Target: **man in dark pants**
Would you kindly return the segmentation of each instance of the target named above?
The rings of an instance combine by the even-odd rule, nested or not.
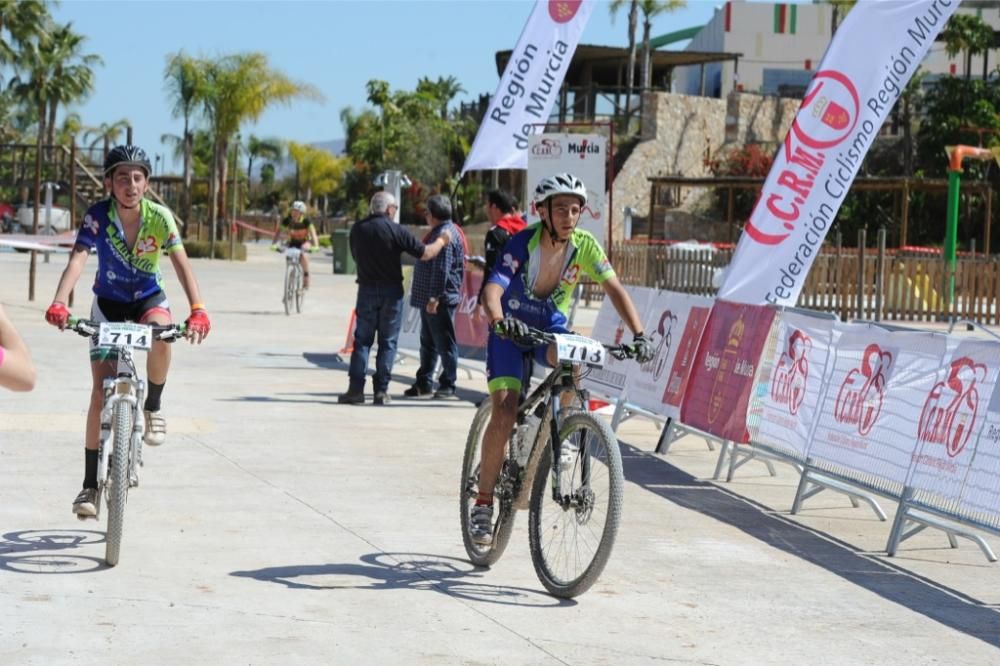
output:
[[[349,390],[338,397],[338,402],[344,404],[365,404],[364,388],[370,350],[378,333],[378,348],[373,386],[374,390],[374,405],[384,405],[390,402],[388,390],[402,318],[403,298],[403,280],[400,257],[403,251],[423,261],[429,261],[435,257],[453,240],[447,232],[439,235],[435,242],[425,245],[406,229],[391,220],[398,206],[393,195],[387,192],[378,192],[371,199],[369,216],[353,225],[350,232],[350,248],[358,269],[358,291],[356,305],[356,326],[349,370]]]
[[[458,348],[454,324],[455,311],[460,301],[464,274],[465,255],[460,232],[451,220],[452,207],[448,198],[442,195],[433,195],[427,201],[425,215],[432,231],[423,239],[429,243],[448,233],[452,240],[434,260],[418,264],[414,269],[410,305],[421,312],[420,364],[414,385],[404,392],[405,397],[431,397],[438,399],[456,399],[455,386],[457,371]],[[442,367],[437,391],[433,391],[433,374],[439,355]]]

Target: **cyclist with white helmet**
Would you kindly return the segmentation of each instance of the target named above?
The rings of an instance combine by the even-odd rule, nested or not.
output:
[[[573,174],[563,173],[541,179],[535,190],[534,203],[541,220],[513,236],[500,253],[500,258],[483,291],[483,304],[491,327],[487,347],[487,376],[492,408],[491,419],[484,435],[477,500],[471,514],[470,535],[476,543],[484,545],[492,542],[493,491],[504,457],[504,448],[513,428],[522,386],[529,378],[522,377],[524,352],[531,351],[511,341],[525,334],[529,326],[549,332],[566,332],[572,293],[580,277],[586,275],[601,285],[618,313],[633,333],[640,362],[647,362],[654,352],[643,331],[641,320],[629,296],[616,276],[601,245],[593,235],[576,227],[587,201],[585,184]],[[542,346],[533,350],[536,361],[555,366],[555,349],[551,346]]]
[[[315,228],[311,221],[306,217],[307,207],[305,203],[297,200],[292,203],[289,214],[281,223],[274,235],[272,242],[272,247],[278,250],[278,242],[283,230],[287,232],[289,238],[288,247],[302,249],[299,259],[303,269],[303,288],[308,288],[310,283],[309,262],[307,254],[312,247],[318,247],[319,243]]]
[[[45,314],[46,321],[62,329],[67,325],[70,314],[66,305],[91,253],[97,254],[98,264],[93,286],[94,298],[90,318],[97,321],[128,321],[164,325],[172,323],[171,307],[163,290],[159,261],[163,253],[168,254],[191,308],[186,335],[192,343],[199,343],[210,331],[210,322],[194,274],[170,210],[145,198],[151,167],[147,154],[138,146],[122,145],[112,149],[104,160],[104,182],[111,196],[88,208],[51,304]],[[95,516],[100,419],[104,378],[116,375],[118,353],[112,348],[98,346],[94,339],[90,351],[92,384],[85,436],[85,475],[82,489],[73,502],[73,511],[82,518]],[[170,364],[170,347],[165,341],[155,341],[147,357],[148,390],[143,408],[146,422],[145,444],[162,445],[166,435],[166,422],[161,412],[161,398]]]

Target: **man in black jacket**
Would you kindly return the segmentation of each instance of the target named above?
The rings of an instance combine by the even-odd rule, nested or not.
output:
[[[338,397],[338,402],[344,404],[365,404],[364,388],[370,350],[378,334],[378,348],[373,384],[375,405],[389,404],[388,384],[391,376],[402,318],[404,290],[400,255],[405,252],[423,261],[432,260],[452,239],[447,232],[441,234],[433,244],[425,245],[405,228],[393,222],[392,218],[398,206],[393,195],[387,192],[378,192],[370,199],[370,216],[354,224],[350,232],[350,249],[357,266],[358,293],[356,303],[356,325],[349,369],[349,390]]]

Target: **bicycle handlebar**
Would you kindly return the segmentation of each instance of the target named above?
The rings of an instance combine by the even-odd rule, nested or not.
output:
[[[170,324],[166,325],[150,324],[155,339],[165,341],[174,340],[184,336],[187,330],[187,325],[183,323],[179,324]],[[101,322],[93,320],[71,316],[67,323],[67,330],[71,330],[84,337],[91,337],[98,333]]]
[[[555,342],[555,334],[528,326],[528,335],[514,338],[509,338],[496,329],[499,322],[493,328],[493,332],[497,335],[502,338],[510,339],[517,344],[525,346],[535,346],[543,344],[550,344]],[[605,343],[601,343],[611,356],[618,360],[622,360],[637,357],[637,346],[634,344],[629,344],[609,345]]]

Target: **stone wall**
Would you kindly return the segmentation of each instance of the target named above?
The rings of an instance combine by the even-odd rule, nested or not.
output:
[[[626,205],[636,210],[633,229],[642,228],[649,213],[650,199],[650,177],[660,176],[711,177],[706,162],[731,148],[748,142],[777,144],[786,133],[802,100],[783,99],[746,93],[734,93],[725,100],[667,93],[648,93],[643,99],[642,138],[613,182],[615,240],[623,237],[623,212]],[[685,204],[703,197],[705,188],[690,188],[676,214],[687,219],[681,231],[683,239],[697,238],[699,222],[684,211]],[[705,220],[714,228],[726,226],[724,222]]]

